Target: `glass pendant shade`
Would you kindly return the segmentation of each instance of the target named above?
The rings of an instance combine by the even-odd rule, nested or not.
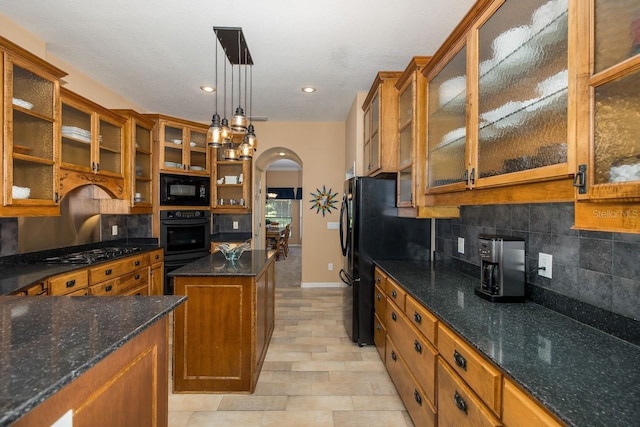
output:
[[[257,138],[255,134],[254,127],[252,124],[249,124],[248,129],[248,131],[245,137],[245,140],[254,150],[257,149]]]
[[[240,154],[240,150],[237,148],[225,148],[224,151],[224,156],[226,160],[239,160]]]
[[[222,129],[220,125],[220,117],[216,112],[213,116],[211,125],[207,132],[206,141],[209,147],[216,148],[221,148],[223,140],[222,133]]]
[[[231,122],[231,128],[234,133],[238,133],[243,134],[247,133],[247,129],[248,121],[247,117],[244,114],[244,110],[239,106],[236,110]]]
[[[240,155],[240,159],[243,160],[249,160],[252,158],[253,154],[253,149],[246,140],[239,146]]]
[[[228,120],[226,117],[222,119],[221,126],[221,131],[222,143],[224,144],[229,142],[231,138],[232,134],[232,130],[229,126]]]

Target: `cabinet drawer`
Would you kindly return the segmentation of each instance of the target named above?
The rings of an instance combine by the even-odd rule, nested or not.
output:
[[[399,307],[401,311],[405,311],[405,304],[406,292],[397,284],[390,279],[387,279],[386,284],[387,282],[387,294],[390,299]]]
[[[387,337],[386,346],[386,366],[390,376],[415,426],[427,426],[431,427],[436,425],[436,415],[435,410],[424,396],[424,392],[420,388],[413,379],[409,370],[396,349],[391,338]]]
[[[500,372],[461,339],[446,327],[439,323],[438,330],[437,348],[440,354],[457,373],[496,414],[500,414],[501,392],[501,376]]]
[[[149,287],[147,286],[140,286],[142,287],[135,288],[128,291],[122,294],[122,295],[129,296],[148,296],[149,294]]]
[[[98,296],[112,296],[117,295],[117,279],[112,279],[89,287],[89,295]]]
[[[55,276],[49,279],[49,295],[65,295],[83,288],[87,287],[89,282],[88,277],[88,270],[83,270],[73,271],[68,273]]]
[[[392,339],[397,350],[400,354],[420,387],[425,393],[425,395],[435,407],[435,378],[437,351],[429,341],[411,325],[405,315],[401,314],[397,316],[397,320],[388,322],[387,327],[387,335]]]
[[[67,296],[85,296],[89,295],[89,289],[88,287],[85,287],[83,288],[75,291],[64,295]]]
[[[384,363],[386,354],[385,345],[387,331],[383,321],[381,321],[377,313],[374,316],[374,343]]]
[[[10,295],[17,296],[40,296],[48,294],[48,290],[47,286],[45,282],[40,282],[20,289],[11,293]]]
[[[127,258],[98,265],[98,266],[89,269],[90,282],[93,284],[106,280],[114,278],[138,269],[142,267],[148,266],[148,254],[141,254],[128,257]]]
[[[374,272],[374,283],[375,285],[380,287],[383,291],[386,290],[386,283],[387,277],[385,273],[381,271],[378,267],[375,267]]]
[[[136,289],[142,286],[148,286],[149,273],[148,269],[144,269],[138,270],[127,275],[121,277],[117,280],[117,284],[116,288],[117,294],[125,294],[132,289]]]
[[[519,389],[510,381],[505,378],[503,387],[502,420],[505,426],[510,427],[525,427],[533,425],[544,427],[559,427],[563,425],[557,421],[531,397]]]
[[[437,371],[438,385],[438,408],[439,424],[442,426],[461,426],[465,425],[482,427],[497,426],[501,426],[501,424],[482,402],[448,365],[446,362],[439,358]]]
[[[376,285],[374,293],[374,308],[375,312],[383,321],[386,317],[386,312],[387,298],[384,289]]]
[[[407,294],[405,311],[409,320],[424,336],[428,340],[435,345],[436,330],[437,326],[437,319],[418,302],[409,295]]]

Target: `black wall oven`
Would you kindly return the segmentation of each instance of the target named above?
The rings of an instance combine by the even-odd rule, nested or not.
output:
[[[210,206],[210,177],[204,177],[169,174],[160,174],[160,204],[167,206]]]
[[[189,263],[209,254],[210,250],[211,220],[210,212],[206,210],[169,210],[160,212],[160,241],[165,253],[164,263],[165,267],[165,286],[164,293],[168,295],[173,295],[173,280],[166,275],[170,272]]]

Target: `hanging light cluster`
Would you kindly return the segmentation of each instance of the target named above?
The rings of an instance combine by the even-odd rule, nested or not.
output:
[[[215,110],[210,128],[207,133],[207,142],[210,147],[223,149],[225,160],[250,160],[258,146],[254,128],[242,107],[243,94],[244,96],[244,105],[247,106],[247,74],[250,70],[249,105],[249,116],[252,108],[252,72],[253,62],[250,54],[241,28],[212,27],[217,37],[215,55],[215,83],[216,87]],[[221,121],[218,109],[218,43],[222,48],[227,59],[231,66],[231,89],[230,104],[233,109],[234,100],[234,66],[236,66],[238,78],[237,106],[229,124],[226,114],[227,110],[227,62],[224,63],[224,94],[223,118]],[[244,95],[241,89],[242,71],[244,71]]]

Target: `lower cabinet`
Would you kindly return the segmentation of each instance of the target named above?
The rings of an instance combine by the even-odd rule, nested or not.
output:
[[[238,392],[253,393],[264,360],[274,327],[275,289],[275,273],[274,256],[257,276],[174,276],[174,294],[187,296],[187,302],[177,308],[174,315],[174,392]]]
[[[534,401],[529,395],[522,391],[511,381],[505,378],[503,385],[502,406],[503,410],[502,415],[502,420],[505,426],[510,427],[527,427],[533,425],[547,427],[559,427],[563,425],[557,421],[549,414],[547,410]]]
[[[68,411],[73,410],[72,421],[74,427],[109,425],[114,426],[139,426],[162,427],[168,425],[168,353],[166,336],[168,332],[168,316],[151,326],[117,350],[105,358],[13,424],[16,427],[23,427],[52,425]]]

